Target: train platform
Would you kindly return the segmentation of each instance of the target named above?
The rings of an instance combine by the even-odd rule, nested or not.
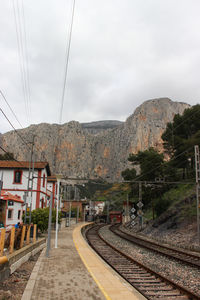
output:
[[[147,299],[142,296],[126,282],[113,270],[88,246],[81,233],[81,228],[87,224],[85,223],[81,223],[60,230],[58,236],[58,248],[54,249],[54,237],[52,235],[50,255],[47,259],[45,255],[46,249],[43,250],[33,270],[21,300],[94,300],[124,300],[137,300]]]

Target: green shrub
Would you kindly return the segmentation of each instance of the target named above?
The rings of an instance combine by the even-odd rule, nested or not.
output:
[[[155,208],[156,216],[158,217],[167,210],[170,205],[170,200],[165,198],[161,199],[157,199],[156,203],[155,204]]]
[[[49,208],[37,208],[31,212],[31,223],[36,224],[37,224],[38,229],[42,232],[43,232],[47,231],[48,227],[49,212]],[[56,209],[52,209],[52,223],[56,223]],[[60,224],[61,220],[61,212],[59,212],[58,217],[58,221]],[[24,220],[24,215],[23,217],[23,222]],[[29,215],[29,213],[26,214]]]

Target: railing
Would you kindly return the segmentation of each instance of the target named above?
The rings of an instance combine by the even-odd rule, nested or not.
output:
[[[30,244],[30,237],[31,227],[33,226],[33,234],[32,243],[36,242],[36,237],[37,225],[35,224],[33,225],[23,225],[21,228],[18,228],[12,227],[8,234],[6,234],[6,229],[4,228],[0,229],[1,234],[0,237],[0,256],[3,256],[5,251],[4,250],[5,246],[10,255],[11,254],[12,254],[14,250],[14,248],[19,249],[20,249],[25,246]]]

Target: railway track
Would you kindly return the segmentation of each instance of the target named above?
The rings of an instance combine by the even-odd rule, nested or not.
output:
[[[115,224],[117,225],[111,225],[109,229],[115,234],[120,237],[142,247],[155,252],[163,255],[169,258],[177,260],[183,263],[184,263],[200,268],[200,256],[189,252],[163,245],[156,242],[150,241],[148,241],[133,234],[129,234],[123,231],[119,228],[120,224]]]
[[[200,299],[200,297],[192,292],[164,277],[141,264],[136,261],[131,257],[117,249],[112,245],[106,241],[99,235],[98,231],[103,226],[96,225],[91,228],[87,230],[86,235],[88,242],[95,251],[116,271],[128,282],[144,296],[149,300],[156,299],[171,300],[175,300]]]

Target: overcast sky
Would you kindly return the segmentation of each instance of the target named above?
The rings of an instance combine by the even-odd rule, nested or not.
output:
[[[193,104],[199,103],[200,97],[200,20],[199,16],[200,8],[200,0],[94,0],[76,0],[75,13],[65,98],[62,119],[62,123],[74,120],[85,122],[110,119],[124,121],[135,109],[139,105],[150,98],[168,97],[175,101],[181,101]],[[25,50],[27,44],[28,63],[30,88],[30,102],[31,118],[28,117],[23,94],[18,47],[13,6],[13,0],[0,0],[0,87],[24,128],[32,123],[48,122],[53,123],[59,123],[59,119],[66,55],[66,46],[69,36],[70,16],[73,0],[24,0],[24,9],[26,37],[26,44],[22,28],[22,39]],[[0,96],[0,106],[16,128],[20,127],[4,101]],[[8,131],[12,129],[10,125],[0,111],[0,132]],[[21,8],[21,0],[18,0],[21,20],[23,15]],[[14,0],[16,15],[18,20],[16,1]]]

